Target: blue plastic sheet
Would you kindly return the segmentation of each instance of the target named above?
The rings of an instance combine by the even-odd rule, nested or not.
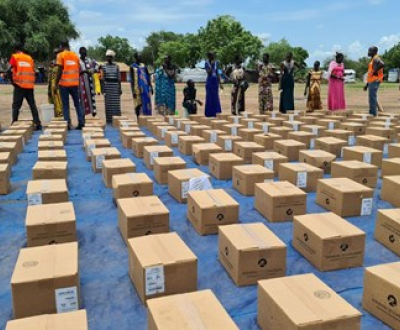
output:
[[[81,307],[87,310],[91,330],[115,329],[147,329],[147,310],[141,303],[128,275],[128,252],[117,226],[117,209],[112,199],[112,190],[105,188],[100,174],[94,174],[91,169],[91,164],[85,160],[80,131],[70,131],[65,148],[68,156],[68,183],[70,194],[70,200],[74,203],[77,219],[81,289]],[[157,185],[152,171],[148,170],[141,159],[134,157],[131,151],[123,148],[116,129],[107,127],[106,136],[121,152],[123,157],[132,159],[137,164],[137,172],[146,172],[154,180],[154,192],[170,210],[170,230],[176,231],[198,257],[198,289],[211,289],[241,329],[257,329],[257,292],[256,285],[242,288],[236,287],[217,259],[218,237],[215,235],[202,237],[197,234],[186,218],[186,205],[177,203],[168,193],[167,185]],[[26,186],[31,177],[31,170],[37,159],[37,148],[39,133],[35,133],[32,139],[25,147],[12,171],[12,191],[9,195],[0,197],[0,329],[4,329],[6,322],[12,318],[12,304],[10,281],[19,250],[26,246],[25,218],[27,205],[26,196]],[[362,313],[362,329],[376,330],[389,328],[363,310],[361,304],[363,287],[363,268],[352,269],[321,273],[292,248],[291,244],[293,227],[292,223],[268,223],[254,208],[254,198],[243,196],[231,187],[231,181],[220,181],[212,179],[213,188],[223,188],[240,203],[240,219],[241,223],[263,222],[288,245],[287,275],[314,273]],[[367,240],[364,267],[390,262],[399,261],[398,257],[373,239],[373,233],[377,209],[391,208],[391,205],[379,199],[381,179],[374,195],[374,210],[372,216],[347,218],[349,221],[367,233]],[[327,212],[315,203],[315,193],[308,193],[307,213]],[[197,167],[190,157],[183,156],[174,148],[175,154],[184,158],[190,167]],[[208,167],[198,166],[203,171],[208,173]]]

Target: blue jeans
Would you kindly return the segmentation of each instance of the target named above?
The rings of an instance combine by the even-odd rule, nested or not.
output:
[[[79,91],[78,86],[70,87],[60,86],[60,92],[63,106],[63,110],[64,120],[68,122],[70,124],[71,122],[69,104],[69,94],[72,97],[76,111],[78,120],[78,124],[82,127],[84,126],[85,122],[85,116],[82,108],[80,104],[79,93]]]
[[[377,104],[378,104],[377,94],[380,86],[380,82],[378,81],[373,82],[368,84],[369,105],[369,113],[374,116],[377,116],[378,108]]]

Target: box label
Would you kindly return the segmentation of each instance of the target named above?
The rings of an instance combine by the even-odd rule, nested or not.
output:
[[[366,153],[364,153],[363,156],[363,162],[371,164],[372,154],[368,152]]]
[[[181,127],[181,121],[178,121],[177,124],[177,128],[180,129]]]
[[[294,131],[298,131],[299,129],[299,125],[297,124],[293,124],[293,127]]]
[[[248,127],[249,129],[253,129],[254,127],[254,122],[253,121],[249,121],[248,123]]]
[[[315,149],[315,138],[311,138],[310,141],[310,149]]]
[[[289,120],[290,122],[294,121],[295,116],[293,114],[289,114]]]
[[[383,153],[384,154],[388,154],[388,152],[389,144],[384,144]]]
[[[267,124],[263,124],[263,131],[264,133],[268,133],[269,131],[269,125]]]
[[[52,132],[50,131],[45,130],[43,133],[45,136],[51,136],[52,134]]]
[[[87,149],[87,156],[90,157],[91,157],[93,149],[95,149],[95,145],[93,144],[92,144],[88,146]]]
[[[174,124],[174,119],[175,118],[171,117],[169,119],[169,124],[172,125]]]
[[[344,150],[342,146],[341,151],[341,158],[343,158]]]
[[[301,172],[297,174],[297,184],[296,184],[298,188],[306,188],[307,186],[307,172]]]
[[[171,135],[171,141],[173,144],[177,144],[178,142],[178,134],[175,133]]]
[[[234,119],[234,124],[238,124],[239,123],[239,119],[240,118],[236,117]]]
[[[42,200],[42,194],[40,193],[35,193],[31,194],[28,194],[27,197],[28,201],[28,205],[41,205],[43,203]]]
[[[272,112],[271,114],[271,118],[276,118],[276,112]]]
[[[312,133],[317,136],[318,136],[318,127],[312,127]]]
[[[165,138],[165,133],[167,132],[167,128],[163,127],[165,128],[161,128],[161,137],[164,138]]]
[[[96,156],[96,169],[102,169],[103,165],[102,163],[105,159],[105,155],[100,155]]]
[[[208,176],[207,175],[203,175],[203,176],[192,178],[189,181],[189,185],[188,190],[191,191],[209,190],[212,189],[211,183]]]
[[[56,305],[57,313],[63,313],[80,310],[79,309],[78,298],[77,287],[71,287],[67,288],[63,288],[57,289],[55,291]]]
[[[191,126],[192,125],[188,124],[186,125],[185,126],[185,131],[186,133],[190,133]]]
[[[86,140],[91,140],[91,135],[92,134],[88,133],[84,135],[83,138],[86,142]]]
[[[367,120],[368,116],[366,115],[362,115],[362,119],[365,120]]]
[[[385,128],[388,129],[390,129],[390,122],[386,122],[385,124]]]
[[[247,119],[249,116],[249,114],[247,113],[245,113],[244,112],[243,117]]]
[[[212,131],[210,137],[210,141],[211,143],[215,143],[217,140],[217,135],[215,131]]]
[[[153,165],[154,163],[154,158],[155,158],[159,157],[159,153],[157,152],[150,152],[150,164]]]
[[[295,110],[294,113],[294,115],[300,115],[300,111],[299,110]]]
[[[352,135],[348,137],[348,145],[351,146],[355,146],[356,142],[356,137],[353,135]]]
[[[188,193],[189,189],[189,182],[187,181],[183,182],[182,181],[181,188],[181,197],[183,198],[187,198]]]
[[[333,130],[334,128],[334,122],[329,122],[328,127],[329,130]]]
[[[160,266],[155,266],[146,268],[145,271],[146,280],[145,281],[145,286],[146,296],[154,295],[160,293],[164,293],[165,291],[165,283],[164,268],[161,264]]]
[[[232,127],[231,130],[231,135],[236,136],[237,136],[237,127]]]
[[[372,212],[373,198],[364,198],[363,200],[362,198],[361,215],[361,216],[370,215],[372,214]]]
[[[232,151],[232,140],[225,140],[225,151]]]
[[[268,160],[264,160],[264,167],[268,169],[273,170],[274,168],[274,161],[271,159],[266,159]]]

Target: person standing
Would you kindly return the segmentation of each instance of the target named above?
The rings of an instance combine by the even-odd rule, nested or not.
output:
[[[286,58],[280,65],[280,72],[281,70],[280,77],[279,88],[280,94],[280,103],[279,110],[281,113],[285,113],[290,110],[295,110],[294,101],[294,72],[296,67],[298,68],[300,67],[298,63],[294,61],[292,51],[286,54]]]
[[[79,100],[79,59],[76,53],[70,51],[69,42],[64,40],[60,45],[61,52],[57,55],[57,64],[59,67],[58,75],[56,79],[54,88],[60,90],[63,107],[64,120],[68,122],[68,130],[72,128],[70,115],[69,100],[69,96],[71,96],[73,100],[78,120],[78,125],[75,129],[81,130],[85,125],[85,116]]]
[[[107,50],[106,55],[106,64],[102,65],[100,69],[100,77],[102,89],[105,99],[105,106],[106,120],[107,124],[112,124],[112,116],[121,116],[121,96],[122,94],[121,77],[119,66],[115,63],[113,61],[116,55],[114,51],[110,50]]]
[[[95,95],[95,85],[93,77],[94,73],[98,72],[99,66],[93,61],[87,57],[87,50],[84,46],[79,49],[80,59],[80,64],[79,87],[79,93],[81,105],[85,114],[85,115],[92,114],[93,117],[95,117],[97,113]]]
[[[307,112],[312,112],[315,110],[322,110],[321,93],[321,88],[322,72],[320,69],[320,62],[316,61],[314,64],[314,68],[308,73],[306,85],[304,93],[304,96],[307,96]],[[308,96],[306,95],[308,91]]]
[[[243,66],[243,58],[238,54],[235,58],[235,64],[233,68],[231,75],[230,73],[230,78],[233,84],[231,92],[231,111],[233,115],[241,115],[245,110],[245,93],[249,86],[246,79],[247,75]]]
[[[23,47],[21,43],[15,43],[13,47],[13,53],[10,59],[9,64],[6,70],[8,76],[12,71],[12,83],[14,87],[12,109],[12,123],[18,121],[19,114],[23,103],[23,100],[26,99],[31,111],[34,124],[37,130],[41,130],[42,128],[34,95],[34,87],[35,79],[34,62],[31,56],[23,52]]]
[[[135,61],[132,65],[130,69],[131,86],[136,114],[137,118],[141,115],[148,116],[152,116],[152,109],[151,98],[153,94],[153,88],[151,82],[150,75],[148,70],[144,63],[142,63],[142,57],[140,53],[135,53],[134,56]]]
[[[259,113],[262,115],[269,111],[273,111],[273,100],[272,85],[272,81],[274,77],[274,70],[273,66],[269,63],[269,59],[270,55],[266,52],[263,56],[263,62],[258,65],[258,69],[259,77],[258,81],[259,85]]]
[[[364,87],[364,91],[368,90],[369,98],[369,113],[374,116],[377,116],[377,112],[379,108],[378,97],[378,92],[380,85],[383,81],[384,76],[384,72],[383,72],[385,65],[384,63],[378,54],[378,48],[374,46],[368,49],[368,55],[371,59],[368,68],[367,83]]]
[[[328,70],[330,75],[329,79],[328,96],[328,109],[331,111],[342,110],[346,110],[345,92],[344,88],[345,78],[345,69],[343,61],[344,61],[344,55],[341,53],[336,53],[335,59],[331,62]]]
[[[54,88],[56,80],[58,76],[59,66],[56,65],[56,60],[53,60],[50,65],[49,69],[48,82],[48,103],[54,105],[54,116],[58,118],[62,117],[63,115],[63,110],[61,98],[60,91],[57,87],[57,89]],[[59,48],[56,48],[52,51],[56,59],[59,52]]]
[[[216,117],[216,113],[221,113],[221,106],[219,92],[219,88],[223,89],[221,82],[219,71],[219,63],[216,59],[216,55],[215,52],[209,52],[207,55],[208,59],[205,64],[205,68],[207,73],[206,87],[205,117]]]
[[[155,100],[157,111],[162,115],[174,115],[176,108],[176,95],[175,80],[177,68],[172,62],[172,57],[168,55],[164,58],[164,62],[162,66],[156,70],[156,83]]]

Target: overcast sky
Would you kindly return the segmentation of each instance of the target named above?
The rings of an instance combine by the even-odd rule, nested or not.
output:
[[[367,49],[370,45],[378,45],[382,51],[400,42],[400,25],[399,20],[400,0],[349,0],[345,1],[303,0],[197,0],[173,0],[169,1],[149,0],[63,0],[70,9],[73,19],[81,34],[81,39],[74,43],[73,47],[95,45],[99,37],[107,35],[126,37],[134,47],[140,49],[144,46],[146,37],[151,31],[166,30],[180,33],[195,32],[209,20],[219,15],[232,15],[254,34],[260,36],[266,43],[286,38],[292,45],[305,47],[310,53],[309,64],[317,59],[322,61],[339,49],[355,59],[366,55]]]

